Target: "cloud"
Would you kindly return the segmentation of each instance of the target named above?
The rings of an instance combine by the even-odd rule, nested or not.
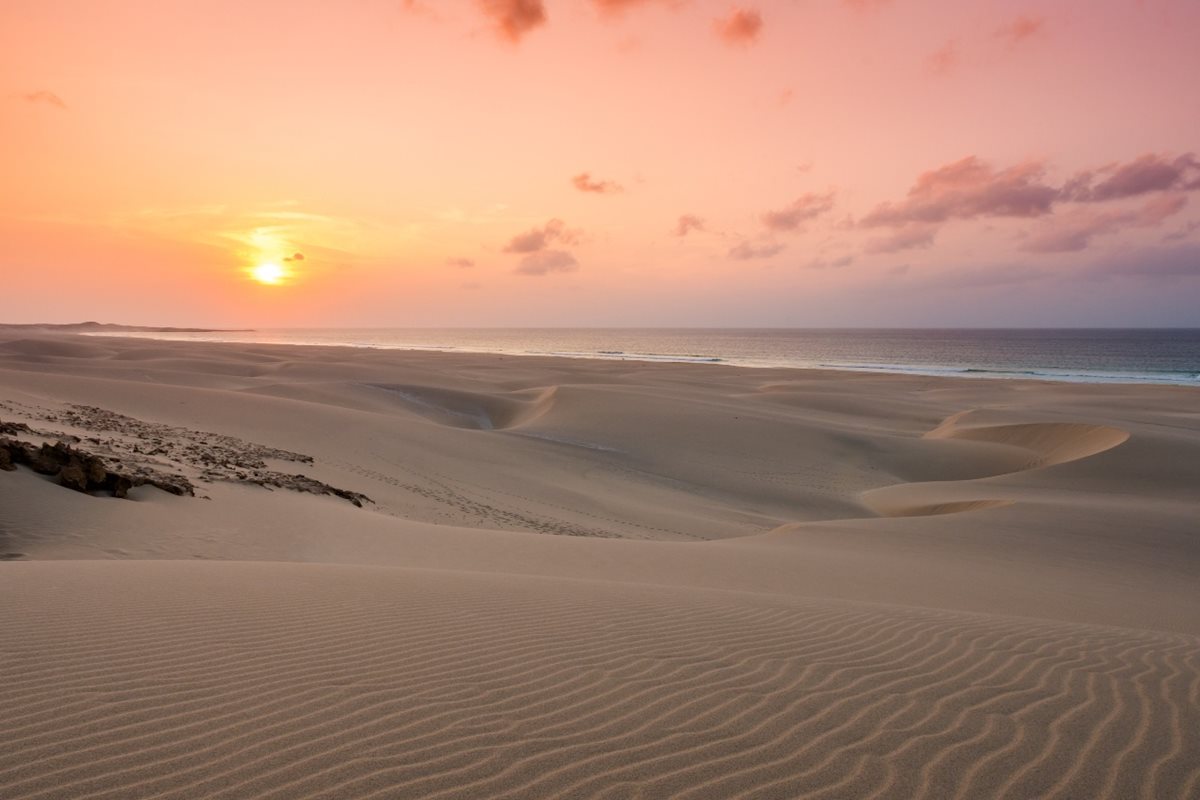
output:
[[[67,110],[67,105],[63,99],[55,93],[47,90],[37,90],[32,92],[26,93],[21,96],[25,101],[36,104],[44,104],[52,106],[61,110]]]
[[[1049,213],[1059,196],[1059,190],[1042,182],[1046,168],[1039,162],[1025,162],[997,172],[973,155],[953,163],[921,174],[903,202],[878,204],[860,223],[867,227],[886,225],[901,226],[910,223],[941,223],[953,219],[970,219],[982,216],[1022,217],[1038,217]]]
[[[542,0],[476,0],[478,7],[492,22],[498,36],[517,44],[523,36],[547,22],[547,16]]]
[[[679,217],[674,231],[674,235],[680,237],[686,236],[692,231],[697,231],[702,232],[707,230],[707,224],[705,220],[698,216],[690,214],[684,214]]]
[[[543,227],[534,229],[514,236],[504,248],[502,252],[524,254],[537,252],[546,248],[551,244],[557,242],[568,245],[577,243],[579,238],[579,232],[567,229],[564,222],[558,219],[551,219]]]
[[[735,260],[750,260],[771,258],[786,249],[786,245],[769,241],[756,244],[750,241],[744,241],[731,248],[728,252],[728,257]]]
[[[940,48],[929,56],[927,60],[930,71],[935,74],[942,75],[948,74],[958,65],[959,57],[956,42],[950,39]]]
[[[842,268],[851,265],[855,259],[853,255],[846,255],[834,259],[816,258],[803,266],[807,269],[812,269],[817,270]]]
[[[969,289],[1018,285],[1047,278],[1047,272],[1028,265],[1003,265],[978,267],[950,271],[942,274],[932,276],[916,284],[922,288]]]
[[[679,0],[592,0],[593,5],[604,15],[613,16],[618,16],[631,9],[648,6],[657,3],[672,6],[679,6]]]
[[[1168,233],[1163,236],[1163,241],[1180,241],[1187,238],[1200,229],[1200,220],[1193,220],[1182,227],[1174,231]]]
[[[1043,30],[1046,20],[1043,16],[1020,15],[1011,22],[997,30],[996,36],[1006,41],[1009,46],[1015,46],[1036,35]]]
[[[1108,176],[1093,188],[1091,183],[1096,173],[1092,171],[1082,172],[1073,177],[1063,189],[1064,198],[1080,202],[1097,202],[1131,197],[1151,192],[1178,190],[1191,191],[1200,189],[1200,160],[1190,151],[1173,159],[1157,154],[1147,154],[1123,165],[1113,165],[1098,171]]]
[[[1108,257],[1090,267],[1087,273],[1092,277],[1098,278],[1115,277],[1139,277],[1145,279],[1177,280],[1182,279],[1200,279],[1200,246],[1191,244],[1166,248],[1151,248],[1130,253],[1123,253]]]
[[[929,248],[933,243],[938,229],[937,225],[915,223],[904,226],[889,236],[869,240],[864,248],[867,253],[892,253],[904,250],[923,248]]]
[[[766,212],[761,218],[765,227],[775,232],[793,231],[797,229],[804,223],[832,210],[834,203],[834,192],[829,192],[824,194],[810,193],[804,194],[788,206],[779,210]]]
[[[294,254],[283,259],[286,262],[295,262],[304,261],[305,257],[303,253],[299,252],[295,252]]]
[[[472,259],[461,257],[453,257],[446,259],[445,265],[462,269],[471,268],[475,267],[475,263]]]
[[[1027,161],[999,171],[973,156],[921,174],[902,201],[880,203],[857,223],[859,228],[890,227],[898,230],[895,235],[867,243],[867,252],[886,252],[930,245],[939,225],[951,221],[990,217],[1037,218],[1053,216],[1053,220],[1022,246],[1025,251],[1043,253],[1070,252],[1085,249],[1094,237],[1129,227],[1155,227],[1184,208],[1187,192],[1200,191],[1200,160],[1191,152],[1174,157],[1148,153],[1124,164],[1113,164],[1077,173],[1060,187],[1046,182],[1043,162]],[[1140,208],[1094,211],[1095,205],[1149,195]]]
[[[532,253],[524,257],[514,271],[518,274],[530,276],[541,276],[555,272],[570,272],[578,268],[578,262],[571,253],[560,250],[545,250]]]
[[[438,20],[438,14],[428,3],[423,0],[404,0],[401,4],[401,9],[406,12],[415,16],[422,16],[432,20]]]
[[[1128,227],[1157,227],[1170,217],[1182,210],[1187,204],[1187,196],[1180,194],[1164,194],[1149,199],[1140,209],[1126,210],[1109,210],[1077,209],[1058,220],[1052,220],[1049,226],[1025,243],[1021,249],[1031,252],[1040,253],[1076,252],[1085,249],[1095,236],[1112,234]]]
[[[880,9],[890,4],[893,0],[842,0],[844,5],[857,11],[870,11]]]
[[[590,173],[584,172],[572,177],[571,182],[574,187],[582,192],[589,193],[604,194],[617,193],[623,191],[623,187],[616,183],[611,181],[592,180]]]
[[[568,229],[561,219],[551,219],[543,226],[514,236],[503,249],[504,252],[524,255],[514,271],[519,274],[534,276],[546,275],[552,272],[561,272],[572,271],[578,267],[578,262],[572,254],[562,249],[552,249],[551,244],[568,245],[579,243],[580,231]]]
[[[764,24],[761,15],[757,10],[749,9],[734,9],[727,17],[715,19],[713,24],[715,33],[729,45],[749,45],[756,41]]]

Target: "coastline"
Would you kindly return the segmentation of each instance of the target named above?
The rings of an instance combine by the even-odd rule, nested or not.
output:
[[[271,344],[305,346],[340,346],[365,349],[486,354],[519,357],[547,357],[655,363],[688,363],[722,365],[756,369],[798,369],[996,379],[1020,378],[1044,381],[1157,385],[1200,386],[1200,365],[1168,373],[1160,371],[1137,372],[1087,368],[984,365],[980,363],[935,364],[877,363],[863,358],[847,361],[832,361],[818,357],[779,356],[768,357],[697,352],[669,353],[594,348],[586,351],[554,349],[531,350],[520,346],[499,347],[476,343],[468,344],[454,343],[454,331],[420,330],[422,334],[437,332],[446,338],[444,344],[388,341],[404,335],[399,330],[383,329],[338,330],[279,329],[273,330],[175,332],[157,331],[133,332],[80,332],[85,336],[137,338],[161,341],[185,341],[239,344]],[[551,336],[556,332],[576,333],[577,329],[541,329]],[[693,334],[721,335],[723,328],[706,331],[695,330]],[[1176,329],[1143,330],[1155,333],[1174,333]],[[1196,329],[1177,329],[1179,334],[1195,334]],[[896,330],[897,334],[926,332],[915,330]],[[728,332],[744,333],[753,329],[728,329]],[[836,335],[838,330],[812,331]],[[1144,329],[1128,329],[1117,332],[1140,332]],[[639,329],[622,329],[620,333],[635,332]],[[1002,329],[994,329],[998,333],[1015,333]],[[774,329],[761,329],[761,333],[769,333]],[[515,329],[496,329],[508,333]],[[476,332],[485,329],[461,329]],[[880,329],[880,336],[890,332]],[[862,331],[846,331],[848,335]]]

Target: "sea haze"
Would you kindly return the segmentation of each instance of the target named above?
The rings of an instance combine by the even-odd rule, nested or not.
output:
[[[1086,382],[1142,382],[1200,386],[1200,329],[619,329],[565,328],[439,329],[423,328],[347,329],[328,328],[186,333],[179,332],[125,333],[119,335],[158,339],[320,345],[494,353],[511,355],[713,363],[752,367],[794,367],[988,377],[1015,377]]]

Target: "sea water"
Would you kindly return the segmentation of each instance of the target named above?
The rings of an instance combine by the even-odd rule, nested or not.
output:
[[[1200,329],[664,329],[535,328],[449,329],[418,328],[326,329],[270,329],[228,332],[114,334],[163,339],[365,347],[624,360],[709,363],[753,367],[791,367],[987,377],[1015,377],[1084,382],[1141,382],[1200,386]]]

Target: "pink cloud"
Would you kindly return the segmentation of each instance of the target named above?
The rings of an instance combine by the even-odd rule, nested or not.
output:
[[[818,258],[811,261],[804,265],[805,269],[821,270],[842,268],[850,265],[855,261],[854,256],[850,255],[846,255],[840,257],[831,259],[823,258]]]
[[[492,22],[498,35],[516,44],[527,33],[546,23],[547,17],[542,0],[477,0],[478,7]]]
[[[631,9],[657,4],[676,6],[680,4],[680,0],[592,0],[593,5],[603,14],[615,16],[620,15]]]
[[[761,31],[763,24],[762,16],[757,10],[749,9],[734,9],[727,17],[716,19],[713,24],[716,34],[729,45],[750,45],[756,41]]]
[[[62,110],[67,110],[67,105],[63,99],[55,93],[47,90],[39,90],[23,94],[22,98],[28,102],[38,104],[46,104]]]
[[[705,220],[695,215],[685,214],[679,217],[673,234],[680,237],[687,236],[690,231],[704,231],[707,229]]]
[[[876,10],[890,4],[893,0],[843,0],[843,4],[857,11],[867,11]]]
[[[983,216],[1034,217],[1048,214],[1059,195],[1059,190],[1042,182],[1046,168],[1039,162],[1025,162],[998,172],[976,157],[972,156],[920,175],[904,200],[896,203],[881,203],[864,218],[860,224],[869,227],[885,225],[900,226],[913,222],[924,223],[939,223],[954,219],[969,219]]]
[[[893,235],[868,241],[866,252],[889,252],[931,245],[940,225],[950,221],[992,217],[1037,218],[1055,216],[1021,247],[1030,252],[1048,253],[1084,250],[1094,237],[1130,227],[1154,227],[1181,211],[1187,203],[1186,192],[1200,190],[1200,159],[1190,152],[1175,158],[1149,153],[1125,164],[1116,164],[1077,174],[1060,187],[1045,182],[1045,164],[1029,161],[999,171],[973,156],[921,174],[903,201],[880,203],[859,222],[858,227],[894,227]],[[1150,195],[1140,208],[1096,211],[1088,205]],[[1097,175],[1105,177],[1094,185]],[[1056,213],[1064,205],[1068,211]]]
[[[864,249],[869,253],[891,253],[909,249],[928,248],[932,245],[938,229],[938,225],[930,224],[912,223],[901,228],[889,236],[869,240]]]
[[[756,243],[749,241],[743,241],[730,249],[727,254],[729,258],[736,260],[750,260],[770,258],[780,253],[786,248],[785,244],[767,241]]]
[[[458,257],[447,258],[446,265],[462,269],[467,268],[471,268],[475,266],[475,262],[468,258]]]
[[[959,57],[956,43],[952,39],[928,57],[928,67],[933,73],[941,75],[948,74],[958,65]]]
[[[571,253],[560,250],[545,250],[530,254],[524,257],[514,271],[518,274],[530,276],[541,276],[556,272],[567,272],[577,270],[578,262]]]
[[[1135,277],[1166,280],[1200,279],[1200,247],[1193,245],[1183,245],[1167,248],[1154,248],[1116,255],[1092,266],[1089,271],[1092,277],[1099,279],[1114,277]]]
[[[996,36],[1005,40],[1009,46],[1015,46],[1036,35],[1043,29],[1046,21],[1044,17],[1027,15],[1020,15],[1016,19],[1002,27],[996,32]]]
[[[589,173],[585,172],[574,176],[571,181],[575,188],[582,192],[588,193],[605,194],[621,192],[624,189],[617,183],[610,181],[593,180]]]
[[[525,254],[541,251],[553,243],[558,243],[569,245],[578,243],[580,232],[567,229],[564,222],[559,219],[551,219],[543,226],[514,236],[504,248],[502,252]]]
[[[1082,202],[1093,202],[1125,198],[1158,191],[1192,191],[1200,189],[1200,160],[1190,151],[1173,159],[1157,154],[1147,154],[1123,165],[1111,166],[1099,171],[1109,176],[1094,187],[1090,186],[1095,174],[1090,171],[1077,174],[1064,188],[1064,198]]]
[[[1183,210],[1187,203],[1187,197],[1182,194],[1163,194],[1150,199],[1138,209],[1097,211],[1093,209],[1078,209],[1053,221],[1043,230],[1024,244],[1022,249],[1030,252],[1041,253],[1075,252],[1086,249],[1095,236],[1114,234],[1128,227],[1156,227],[1172,216]]]
[[[802,196],[785,208],[775,211],[770,211],[762,215],[762,223],[770,230],[779,232],[796,230],[804,223],[832,210],[834,203],[834,192],[829,192],[824,194],[808,193]]]

